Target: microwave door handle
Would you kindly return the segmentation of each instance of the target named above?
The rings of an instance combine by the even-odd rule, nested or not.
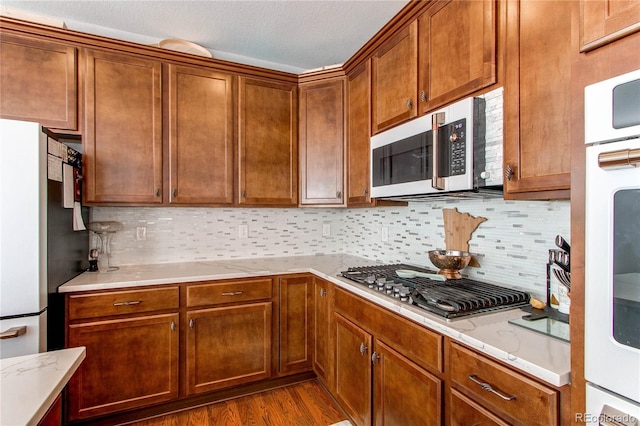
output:
[[[438,166],[439,162],[438,131],[439,126],[443,125],[445,120],[445,113],[441,112],[432,115],[432,170],[432,182],[431,184],[434,189],[443,190],[445,189],[444,180],[442,177],[439,177],[439,173]]]

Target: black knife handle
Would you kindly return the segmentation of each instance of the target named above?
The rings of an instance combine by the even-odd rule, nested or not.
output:
[[[567,252],[568,253],[570,253],[570,246],[566,241],[561,235],[557,235],[555,241],[556,246],[561,249]]]

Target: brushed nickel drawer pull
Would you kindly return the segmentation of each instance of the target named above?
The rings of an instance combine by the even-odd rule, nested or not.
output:
[[[13,327],[4,331],[0,334],[0,339],[7,339],[16,338],[20,336],[25,334],[27,330],[27,326],[16,326],[18,327]]]
[[[193,319],[190,319],[189,322],[189,326],[192,330],[195,326],[195,323]]]
[[[472,381],[481,386],[484,390],[495,394],[503,399],[508,401],[515,400],[517,396],[507,396],[498,391],[495,390],[489,383],[483,382],[479,380],[477,375],[473,374],[468,376]]]
[[[224,292],[220,294],[223,296],[234,296],[243,294],[243,291],[235,291],[233,292]]]
[[[175,332],[176,328],[175,322],[173,321],[171,321],[171,323],[170,327],[172,332]]]
[[[140,304],[142,301],[143,300],[138,300],[136,301],[131,301],[119,302],[113,303],[113,306],[128,306]]]
[[[325,297],[327,295],[327,291],[323,288],[321,288],[320,291],[320,295],[321,297]]]

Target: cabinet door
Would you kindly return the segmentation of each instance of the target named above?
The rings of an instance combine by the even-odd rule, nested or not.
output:
[[[187,394],[196,394],[268,378],[271,376],[271,301],[187,312],[186,320],[188,325],[186,343]]]
[[[337,313],[335,318],[336,326],[335,393],[336,398],[355,424],[359,426],[371,424],[372,394],[371,352],[372,344],[372,336]]]
[[[373,356],[374,362],[374,425],[442,425],[442,402],[441,398],[442,386],[441,380],[431,374],[377,339]]]
[[[313,327],[314,331],[313,342],[313,367],[314,371],[320,380],[331,390],[333,385],[332,375],[333,357],[332,359],[331,332],[332,295],[333,293],[332,284],[314,276],[313,296],[314,310],[314,320]]]
[[[68,347],[86,346],[86,358],[69,383],[69,420],[82,419],[171,400],[178,397],[178,313],[73,324],[68,327]]]
[[[298,199],[297,169],[298,159],[297,132],[297,98],[296,85],[258,80],[239,77],[239,164],[238,168],[240,194],[238,203],[242,205],[265,205],[296,206]]]
[[[635,0],[583,0],[580,2],[581,10],[580,32],[581,40],[581,51],[585,52],[619,39],[635,32],[640,31],[640,3]]]
[[[86,50],[84,55],[85,75],[85,131],[83,143],[85,201],[89,203],[104,203],[117,202],[146,204],[162,202],[162,121],[161,62],[137,57],[94,50]]]
[[[348,176],[347,187],[348,193],[347,206],[364,206],[371,205],[371,200],[369,192],[370,182],[370,142],[371,120],[371,70],[370,63],[368,59],[364,64],[352,71],[347,77],[348,110],[347,169]]]
[[[42,39],[4,34],[0,34],[0,111],[0,117],[5,118],[38,122],[44,126],[62,129],[77,130],[77,78],[76,65],[77,51],[75,47]]]
[[[344,204],[344,148],[345,142],[344,119],[344,78],[334,81],[318,83],[302,86],[300,90],[299,117],[301,193],[301,204],[312,205],[325,204],[340,205]]]
[[[416,96],[417,92],[417,21],[413,21],[410,25],[396,33],[375,52],[372,59],[372,109],[372,133],[374,134],[401,122],[417,116]]]
[[[419,18],[419,85],[420,111],[424,113],[495,83],[496,79],[496,0],[474,1],[452,0],[450,1],[438,1]]]
[[[505,199],[534,199],[567,198],[570,184],[570,93],[572,52],[571,39],[571,20],[572,2],[537,1],[527,0],[523,1],[508,1],[507,6],[507,31],[506,72],[504,95],[505,124],[504,129]]]
[[[312,300],[311,295],[312,277],[298,277],[296,278],[284,278],[279,280],[279,373],[290,373],[302,371],[309,371],[311,367],[310,326],[311,306]]]
[[[173,204],[233,204],[233,151],[234,147],[233,128],[233,79],[231,75],[198,68],[169,65],[169,171],[170,179],[169,202]]]

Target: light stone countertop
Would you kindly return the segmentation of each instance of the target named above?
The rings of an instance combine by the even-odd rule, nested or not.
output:
[[[163,264],[130,266],[123,266],[117,271],[102,273],[84,273],[59,287],[59,292],[69,292],[114,289],[127,287],[238,278],[296,273],[312,273],[375,303],[453,339],[468,345],[484,353],[555,386],[562,386],[570,382],[570,344],[509,323],[511,319],[521,318],[525,313],[516,309],[464,319],[448,321],[417,307],[400,302],[341,277],[339,273],[350,267],[374,265],[380,262],[344,254],[300,256]]]
[[[23,425],[37,425],[66,385],[85,357],[85,347],[80,347],[9,358],[0,360],[0,425],[6,426]]]

